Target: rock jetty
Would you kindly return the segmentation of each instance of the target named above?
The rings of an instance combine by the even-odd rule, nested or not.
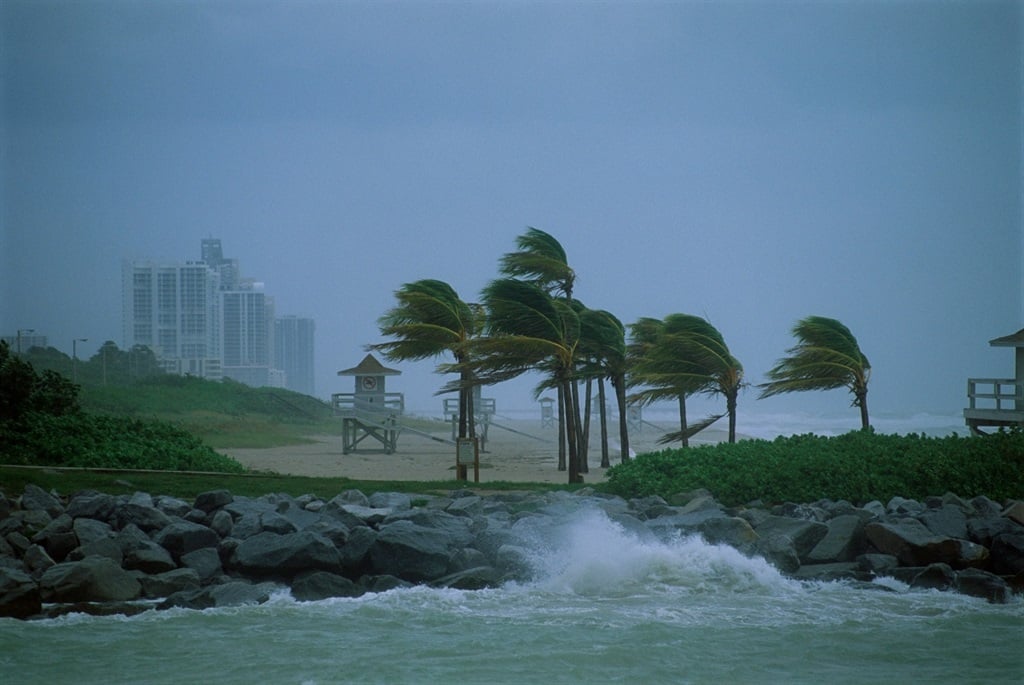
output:
[[[967,500],[952,494],[917,501],[900,498],[856,506],[846,501],[724,507],[707,491],[626,500],[587,489],[575,492],[479,494],[467,489],[445,495],[344,492],[330,499],[272,494],[256,498],[235,496],[225,490],[202,493],[192,502],[140,492],[118,496],[85,490],[67,497],[30,485],[15,499],[0,494],[0,616],[26,619],[55,616],[65,612],[128,613],[174,607],[199,609],[268,601],[271,593],[286,585],[298,601],[353,596],[416,584],[474,590],[532,577],[531,552],[522,532],[540,517],[558,518],[575,509],[592,506],[637,535],[663,539],[690,534],[764,558],[785,574],[796,579],[840,580],[886,590],[886,586],[866,583],[882,576],[894,577],[914,588],[936,588],[981,597],[991,602],[1006,603],[1024,588],[1024,501],[995,502],[983,496]]]

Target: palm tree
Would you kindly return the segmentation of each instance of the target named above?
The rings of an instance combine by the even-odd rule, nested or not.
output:
[[[470,420],[473,413],[472,402],[473,380],[470,367],[463,362],[468,361],[469,343],[479,329],[479,315],[472,306],[462,301],[450,285],[438,280],[424,279],[403,285],[395,294],[398,304],[379,318],[378,323],[382,335],[395,338],[391,341],[370,345],[366,349],[380,351],[391,361],[403,361],[427,359],[450,352],[460,373],[459,394],[459,437],[466,437],[474,432]]]
[[[548,293],[560,293],[567,301],[571,301],[575,278],[575,274],[568,264],[566,254],[562,246],[553,236],[539,229],[528,227],[527,231],[516,239],[518,251],[505,254],[500,261],[500,271],[504,276],[530,282]]]
[[[870,374],[870,363],[860,349],[856,339],[847,327],[837,320],[818,316],[810,316],[800,320],[794,325],[792,332],[799,342],[787,351],[787,356],[779,360],[768,373],[769,382],[760,385],[762,398],[784,393],[809,390],[827,390],[846,386],[854,396],[852,405],[860,408],[862,429],[867,430],[870,426],[866,399]]]
[[[575,273],[568,264],[566,253],[559,241],[549,234],[539,229],[528,227],[526,232],[516,239],[517,251],[504,254],[499,263],[500,273],[506,277],[528,282],[553,297],[560,297],[568,306],[572,307]],[[566,389],[559,386],[556,391],[559,398],[559,469],[565,469],[567,444],[566,421],[564,414],[570,410],[574,412],[573,423],[577,428],[577,446],[583,441],[579,434],[581,423],[578,411],[578,392],[573,384],[568,398],[562,396]]]
[[[706,364],[707,353],[694,340],[696,330],[706,332],[703,319],[688,314],[671,314],[663,320],[643,318],[631,326],[632,342],[628,349],[630,361],[630,386],[644,388],[631,398],[641,404],[649,404],[659,400],[676,399],[679,406],[680,430],[666,435],[660,441],[664,443],[679,440],[684,447],[688,446],[690,437],[718,420],[722,415],[713,415],[691,425],[687,419],[686,398],[694,393],[711,391],[713,382]]]
[[[579,315],[563,300],[554,298],[536,284],[511,278],[493,280],[482,292],[481,302],[486,310],[485,334],[470,342],[472,353],[468,361],[477,382],[488,385],[511,379],[529,371],[540,370],[548,375],[536,390],[538,395],[546,389],[555,388],[560,390],[564,409],[564,422],[568,452],[568,483],[581,482],[575,410],[572,401],[571,386],[575,379],[576,351],[580,336]]]
[[[739,361],[731,354],[720,332],[704,318],[685,314],[676,314],[668,317],[664,333],[649,354],[646,368],[654,368],[665,374],[663,380],[671,379],[682,384],[698,387],[700,392],[712,395],[722,395],[726,400],[726,412],[729,418],[728,442],[736,442],[736,406],[739,392],[743,385],[743,368]]]
[[[581,336],[580,346],[584,357],[584,373],[598,379],[599,399],[601,405],[602,437],[602,467],[608,466],[607,445],[604,406],[604,388],[603,381],[606,377],[611,383],[615,393],[619,416],[620,458],[623,463],[629,460],[629,445],[626,403],[626,375],[627,363],[625,337],[625,328],[619,319],[608,311],[586,309],[580,312]]]

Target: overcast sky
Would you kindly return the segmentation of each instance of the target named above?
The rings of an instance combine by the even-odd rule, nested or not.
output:
[[[578,276],[576,297],[627,322],[681,311],[706,316],[721,332],[755,384],[791,344],[794,321],[812,314],[838,318],[851,328],[872,364],[871,411],[960,411],[967,377],[1011,377],[1013,353],[986,342],[1024,327],[1022,255],[1022,7],[1021,2],[480,2],[69,2],[2,0],[0,8],[3,96],[0,333],[31,327],[68,353],[74,337],[88,337],[78,352],[88,357],[108,338],[121,345],[121,259],[198,260],[201,238],[212,237],[275,297],[277,312],[315,318],[318,395],[352,391],[352,379],[335,373],[360,362],[367,343],[380,341],[376,322],[403,283],[427,277],[445,280],[472,302],[529,225],[549,232],[562,243]],[[851,411],[845,391],[759,399],[752,388],[739,398],[741,411]],[[432,362],[396,365],[404,374],[388,382],[414,410],[441,412]],[[529,408],[535,378],[487,391],[501,410]]]

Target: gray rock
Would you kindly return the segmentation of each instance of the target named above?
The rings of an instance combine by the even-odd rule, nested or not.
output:
[[[200,579],[198,573],[192,568],[180,568],[153,575],[141,574],[137,577],[141,587],[141,596],[150,599],[165,598],[175,593],[190,590],[197,590],[200,586]]]
[[[359,526],[349,532],[344,545],[339,547],[339,561],[343,570],[354,573],[360,573],[369,567],[369,553],[378,536],[377,531],[364,526]]]
[[[792,540],[785,534],[773,533],[768,535],[762,535],[755,544],[755,551],[781,572],[785,574],[794,573],[801,565],[800,559]]]
[[[233,581],[219,585],[213,585],[193,590],[186,590],[174,593],[166,598],[158,607],[162,609],[176,607],[196,609],[216,608],[264,603],[269,600],[271,594],[277,587],[270,583],[253,584],[240,581]]]
[[[895,523],[870,522],[864,529],[868,539],[880,552],[896,556],[903,565],[914,567],[938,563],[945,563],[957,568],[985,565],[988,558],[988,549],[966,540],[936,536],[916,519],[904,519]]]
[[[113,538],[113,530],[110,525],[102,521],[86,518],[78,518],[74,520],[72,528],[79,541],[80,546],[102,539]]]
[[[292,596],[299,601],[315,601],[335,597],[356,597],[363,594],[363,588],[344,576],[324,571],[307,572],[296,577],[291,586]]]
[[[863,579],[864,573],[856,562],[839,562],[835,563],[803,564],[795,571],[790,574],[793,578],[801,580],[817,580],[821,581],[854,580]]]
[[[987,517],[973,517],[967,520],[967,526],[970,540],[987,547],[991,547],[994,539],[1002,534],[1017,534],[1024,533],[1024,527],[1005,517],[985,516]]]
[[[378,574],[392,575],[412,582],[427,581],[440,577],[446,573],[450,556],[448,536],[437,530],[418,525],[408,520],[398,520],[381,527],[369,554],[373,569]]]
[[[114,561],[119,565],[123,565],[124,555],[120,545],[116,541],[112,535],[108,537],[97,539],[86,543],[71,551],[66,558],[66,560],[80,560],[86,557],[95,555],[107,557]]]
[[[112,519],[117,503],[117,498],[108,494],[91,491],[85,491],[74,495],[69,501],[65,512],[74,519],[82,518],[93,519],[104,522]]]
[[[390,509],[394,511],[401,511],[411,509],[411,498],[406,493],[386,492],[377,492],[368,497],[368,505],[372,508]]]
[[[6,617],[24,619],[39,614],[42,610],[42,601],[38,583],[26,573],[20,570],[0,566],[0,617]]]
[[[698,526],[698,530],[704,539],[711,544],[722,544],[731,546],[742,551],[751,550],[759,538],[759,536],[745,519],[737,517],[723,517],[709,518]]]
[[[233,495],[228,491],[224,489],[202,492],[196,498],[193,507],[207,514],[231,503],[234,499]]]
[[[1004,604],[1010,601],[1011,593],[1008,583],[998,576],[980,569],[965,569],[956,574],[955,587],[958,592],[972,596],[984,598],[991,603]]]
[[[32,575],[38,578],[48,569],[56,564],[55,560],[51,557],[43,547],[37,544],[32,544],[26,551],[22,559],[25,566]]]
[[[865,543],[864,529],[866,524],[862,516],[855,513],[836,516],[827,521],[827,533],[807,555],[806,562],[812,564],[839,562],[847,562],[853,560],[862,549]]]
[[[875,554],[870,553],[859,555],[856,560],[862,570],[870,574],[883,575],[887,575],[887,572],[898,566],[899,562],[895,556],[886,554]]]
[[[359,490],[347,490],[334,497],[329,503],[336,502],[338,506],[345,504],[352,504],[364,507],[370,507],[369,499]]]
[[[283,535],[265,532],[243,540],[235,551],[232,562],[238,571],[257,576],[267,576],[278,577],[292,575],[301,571],[319,569],[317,570],[338,571],[341,567],[341,559],[338,549],[326,538],[321,535],[305,531]]]
[[[923,570],[915,575],[909,585],[913,588],[947,590],[955,586],[956,578],[956,574],[948,564],[940,563],[934,563],[929,565]]]
[[[162,510],[157,507],[130,501],[117,508],[116,513],[117,525],[122,528],[133,525],[144,531],[151,532],[161,530],[172,523],[172,518]]]
[[[231,535],[234,522],[231,514],[222,509],[215,512],[210,518],[209,527],[217,533],[222,539]]]
[[[939,508],[929,509],[917,517],[933,534],[944,537],[968,539],[967,518],[962,509],[952,505],[946,504]]]
[[[405,588],[412,587],[413,584],[400,578],[389,575],[368,575],[360,578],[359,585],[367,592],[375,593],[384,592],[398,588]]]
[[[993,540],[991,548],[992,569],[995,573],[1003,575],[1015,575],[1024,573],[1024,533],[1005,533],[999,535]]]
[[[169,517],[174,517],[183,518],[189,514],[193,507],[184,501],[178,498],[167,496],[159,496],[152,499],[153,505],[154,506]]]
[[[64,513],[64,507],[58,498],[39,487],[33,484],[27,484],[20,499],[21,509],[28,511],[44,511],[51,519],[57,517]]]
[[[178,559],[184,554],[207,547],[215,548],[220,540],[219,536],[207,526],[186,521],[176,521],[165,527],[154,535],[154,541],[168,551],[174,559]]]
[[[827,525],[818,521],[794,519],[778,516],[771,516],[763,521],[755,530],[761,537],[770,537],[776,535],[784,535],[790,539],[800,559],[805,560],[812,550],[827,534],[829,529]]]
[[[194,570],[199,577],[201,583],[205,583],[222,574],[222,564],[217,550],[212,548],[203,548],[182,555],[180,561],[182,567]]]
[[[141,586],[136,578],[109,558],[97,556],[90,556],[80,561],[66,562],[50,567],[39,580],[41,597],[45,602],[93,602],[122,601],[136,599],[141,594]]]

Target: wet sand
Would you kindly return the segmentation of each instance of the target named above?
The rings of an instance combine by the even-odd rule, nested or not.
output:
[[[219,451],[232,457],[250,469],[293,475],[321,477],[345,477],[359,480],[414,481],[451,480],[455,478],[456,451],[447,425],[439,423],[428,437],[412,431],[402,431],[397,440],[397,450],[391,454],[384,454],[381,443],[369,438],[359,443],[355,451],[343,455],[342,436],[324,435],[310,436],[315,442],[304,445],[256,449],[226,448]],[[502,420],[501,424],[489,426],[488,438],[480,455],[480,482],[529,482],[562,483],[567,482],[567,472],[557,470],[557,433],[554,427],[542,427],[541,422]],[[639,432],[630,436],[632,450],[637,453],[663,449],[656,441],[674,427],[645,424]],[[600,442],[594,425],[588,460],[590,471],[583,476],[586,483],[604,481],[605,469],[601,468]],[[722,441],[725,437],[725,431],[707,429],[697,436],[694,443]],[[609,436],[609,457],[612,464],[620,462],[618,441]],[[469,468],[469,481],[473,480],[473,469]]]

